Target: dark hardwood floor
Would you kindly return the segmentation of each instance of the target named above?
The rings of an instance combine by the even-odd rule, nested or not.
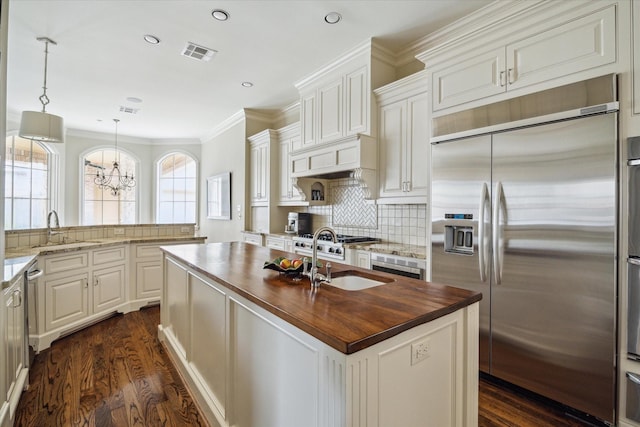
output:
[[[117,315],[57,341],[48,349],[37,355],[31,368],[29,388],[22,396],[16,415],[16,426],[105,426],[208,426],[193,402],[180,377],[157,338],[157,326],[159,322],[159,307],[155,306],[123,315]]]
[[[101,426],[207,426],[163,348],[157,339],[157,325],[159,321],[159,307],[155,306],[123,315],[118,315],[57,341],[48,349],[37,355],[31,370],[29,388],[23,395],[17,410],[15,426]],[[495,383],[481,379],[479,401],[479,427],[521,427],[532,426],[574,427],[588,425],[560,411]]]

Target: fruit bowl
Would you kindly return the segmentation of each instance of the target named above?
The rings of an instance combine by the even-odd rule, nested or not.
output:
[[[263,268],[273,270],[281,273],[288,274],[296,274],[301,273],[304,269],[304,264],[301,264],[296,267],[291,266],[287,268],[283,268],[282,264],[283,260],[288,258],[284,257],[278,257],[271,261],[265,261]],[[296,261],[294,260],[288,259],[291,262]],[[318,266],[321,266],[320,262],[318,262]]]
[[[296,267],[291,266],[287,268],[283,268],[282,261],[288,259],[285,257],[278,257],[271,261],[265,261],[263,268],[272,270],[287,274],[294,274],[302,272],[304,267],[302,263]]]

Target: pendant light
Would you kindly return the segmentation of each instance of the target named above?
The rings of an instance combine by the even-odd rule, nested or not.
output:
[[[119,166],[118,135],[118,127],[119,119],[112,119],[115,123],[115,158],[112,171],[107,175],[105,174],[104,169],[100,169],[96,172],[96,176],[94,182],[100,189],[104,190],[106,189],[110,191],[113,196],[118,196],[122,190],[130,190],[136,185],[133,173],[130,174],[126,171],[123,177]]]
[[[42,104],[42,112],[32,111],[23,111],[22,114],[19,136],[25,138],[44,142],[55,143],[59,143],[63,142],[63,118],[59,116],[47,113],[45,110],[49,100],[46,93],[47,87],[47,72],[48,44],[56,45],[56,42],[46,37],[38,37],[37,40],[45,43],[45,54],[43,94],[38,98]]]

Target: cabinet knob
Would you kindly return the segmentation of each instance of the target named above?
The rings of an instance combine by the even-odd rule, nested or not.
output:
[[[98,286],[99,284],[99,278],[96,276],[94,279],[94,286]]]
[[[88,279],[84,278],[86,279],[84,279],[85,283],[84,287],[87,288],[88,288]]]

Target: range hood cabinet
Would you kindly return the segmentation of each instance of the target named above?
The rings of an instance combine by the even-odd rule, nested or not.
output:
[[[336,140],[330,143],[316,144],[311,147],[302,149],[291,153],[291,176],[294,184],[297,188],[306,187],[300,184],[310,178],[315,178],[323,180],[350,177],[358,182],[363,191],[366,199],[376,199],[378,195],[377,158],[377,140],[369,136],[358,134]]]

